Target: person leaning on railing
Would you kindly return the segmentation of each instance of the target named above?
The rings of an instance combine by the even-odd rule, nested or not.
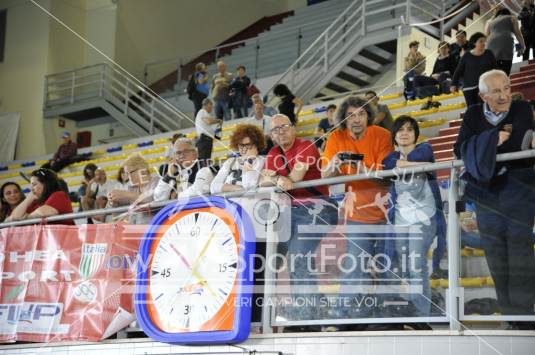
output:
[[[392,256],[395,249],[395,263],[397,270],[406,270],[396,273],[400,278],[412,280],[422,280],[422,293],[410,292],[408,298],[414,308],[407,307],[412,313],[403,316],[427,317],[431,314],[431,290],[429,282],[427,255],[434,240],[438,236],[437,244],[440,252],[433,255],[433,270],[438,271],[440,259],[434,255],[440,256],[445,248],[446,234],[446,223],[442,208],[442,200],[434,171],[426,173],[412,174],[408,176],[402,175],[398,179],[394,179],[390,189],[392,203],[389,207],[389,219],[391,224],[410,228],[419,232],[398,233],[394,235],[395,239],[386,241],[388,254]],[[419,128],[417,121],[409,116],[403,115],[397,118],[392,129],[393,143],[399,149],[389,154],[383,162],[384,169],[405,168],[417,166],[435,162],[433,152],[430,144],[426,142],[418,144]],[[411,266],[403,267],[404,260],[408,260],[413,257]]]
[[[466,171],[463,177],[466,181],[465,199],[475,202],[477,223],[490,272],[494,281],[497,299],[503,315],[533,315],[535,298],[535,259],[532,236],[535,214],[535,172],[533,168],[533,160],[527,159],[502,162],[496,162],[496,154],[511,153],[535,148],[535,140],[533,136],[534,123],[531,109],[528,103],[521,101],[512,101],[509,77],[503,71],[491,70],[480,76],[479,83],[479,90],[484,103],[469,107],[465,113],[457,141],[454,146],[455,155],[464,161]],[[520,323],[511,327],[535,329],[535,324]]]
[[[378,170],[382,170],[382,162],[389,153],[393,151],[391,132],[381,127],[372,125],[374,113],[371,107],[364,98],[356,96],[350,96],[343,101],[339,107],[336,118],[339,129],[331,133],[327,140],[324,153],[322,157],[322,177],[326,178],[342,175],[351,175]],[[367,256],[372,257],[384,250],[384,239],[385,235],[380,226],[385,225],[387,214],[385,206],[389,198],[387,185],[376,179],[371,179],[351,182],[346,184],[346,192],[354,197],[345,199],[344,212],[347,217],[346,224],[353,226],[365,226],[378,232],[347,233],[348,239],[347,248],[348,254],[358,256],[365,252]],[[358,267],[351,267],[350,260],[344,258],[344,269],[347,270],[342,277],[345,280],[360,280],[342,282],[341,294],[343,298],[353,301],[357,297],[367,297],[365,293],[350,291],[355,287],[359,288],[373,283],[373,276],[369,270]],[[350,307],[344,307],[344,317],[351,318],[372,317],[374,309],[353,303]]]
[[[290,237],[288,244],[281,242],[278,246],[278,253],[285,255],[287,248],[290,260],[295,260],[294,266],[289,270],[290,274],[291,293],[293,297],[302,296],[307,302],[306,306],[292,308],[289,313],[290,320],[312,320],[325,319],[326,315],[321,313],[319,305],[320,291],[302,293],[299,287],[316,287],[316,275],[307,265],[307,260],[302,256],[314,251],[325,234],[316,232],[310,233],[299,232],[298,226],[312,225],[334,225],[337,217],[333,210],[325,210],[319,202],[322,196],[329,196],[328,188],[324,186],[305,188],[293,189],[293,184],[297,182],[320,179],[321,175],[318,162],[320,155],[315,145],[311,142],[297,137],[296,127],[286,115],[278,114],[271,118],[271,136],[275,145],[268,153],[260,184],[262,186],[276,186],[292,197],[291,220],[291,231],[286,231],[285,235]],[[310,331],[319,330],[319,326],[312,326],[308,327],[287,327],[284,331]],[[319,206],[321,212],[319,216],[315,213]]]
[[[17,183],[13,182],[5,182],[0,188],[0,223],[10,216],[13,210],[25,199],[25,195],[21,188]]]
[[[161,201],[183,197],[188,197],[208,194],[210,191],[210,185],[218,169],[208,161],[198,159],[198,152],[192,140],[187,138],[180,138],[175,141],[173,149],[173,157],[165,175],[161,177],[154,191],[154,201]]]
[[[67,193],[63,191],[57,177],[56,173],[49,169],[41,168],[31,172],[30,177],[31,191],[27,194],[25,199],[13,210],[10,217],[5,220],[7,222],[26,219],[47,217],[71,213],[73,212],[70,200]],[[75,225],[72,219],[56,222],[60,224]]]
[[[108,200],[111,207],[130,205],[133,210],[139,204],[152,201],[154,190],[158,182],[158,177],[152,174],[148,162],[138,153],[134,153],[121,164],[129,179],[128,191],[118,189],[114,189],[108,193]],[[148,223],[152,215],[145,211],[139,211],[131,214],[128,219],[128,223],[139,224]]]
[[[216,176],[211,183],[210,190],[212,194],[234,191],[247,190],[253,189],[257,187],[262,169],[264,165],[264,158],[258,154],[265,149],[265,142],[263,132],[258,126],[250,124],[242,124],[237,126],[230,139],[230,148],[238,152],[239,156],[230,158],[225,161]]]

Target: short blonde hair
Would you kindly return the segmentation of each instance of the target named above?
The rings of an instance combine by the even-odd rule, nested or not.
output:
[[[150,168],[148,163],[139,153],[135,153],[131,155],[121,164],[121,166],[124,170],[129,171],[140,170],[145,169],[150,172]]]

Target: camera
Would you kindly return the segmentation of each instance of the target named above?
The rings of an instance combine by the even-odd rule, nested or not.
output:
[[[363,160],[364,156],[363,154],[359,154],[346,152],[343,152],[338,154],[339,159],[343,161],[348,161],[346,160],[355,161]]]

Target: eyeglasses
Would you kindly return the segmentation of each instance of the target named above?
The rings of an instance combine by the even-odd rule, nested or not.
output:
[[[273,128],[269,131],[274,134],[278,134],[289,131],[290,129],[293,125],[291,124],[283,124],[283,125],[276,127]]]
[[[194,149],[185,149],[187,150],[180,151],[176,151],[175,150],[174,155],[178,157],[180,156],[183,156],[194,151]]]
[[[252,149],[255,145],[252,143],[248,143],[244,144],[238,144],[238,149],[241,150],[248,150]]]
[[[37,176],[46,177],[47,173],[47,169],[43,168],[42,168],[35,170],[32,174],[32,175]]]

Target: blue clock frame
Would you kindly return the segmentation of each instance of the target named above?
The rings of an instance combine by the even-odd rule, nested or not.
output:
[[[143,270],[138,272],[135,285],[134,306],[137,319],[143,331],[154,340],[167,343],[188,345],[197,344],[226,344],[243,342],[249,336],[251,324],[252,294],[253,280],[249,280],[248,277],[251,265],[247,263],[238,267],[236,304],[234,310],[234,322],[232,330],[220,331],[207,331],[176,333],[171,333],[160,330],[151,320],[146,305],[146,298],[149,275],[148,264],[152,245],[155,239],[155,234],[163,222],[175,214],[185,210],[191,210],[209,207],[214,207],[223,209],[232,216],[239,230],[239,260],[242,262],[250,260],[249,256],[255,252],[256,244],[256,238],[254,228],[250,218],[244,209],[237,203],[219,196],[208,196],[173,202],[165,207],[152,219],[150,227],[140,243],[139,256],[137,264],[137,270]]]

